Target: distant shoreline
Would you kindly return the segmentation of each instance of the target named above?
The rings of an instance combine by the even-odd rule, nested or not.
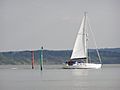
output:
[[[0,52],[0,65],[30,65],[31,63],[31,51],[27,51],[29,50],[25,51],[14,51],[4,52]],[[72,51],[73,50],[44,50],[43,53],[44,59],[43,61],[45,65],[56,65],[63,64],[67,59],[68,61],[71,55]],[[100,55],[102,59],[102,63],[105,64],[120,64],[120,48],[103,48],[105,49],[101,48],[103,49],[99,49]],[[96,50],[94,49],[88,49],[89,54],[90,58],[92,58],[93,63],[96,58],[97,60]],[[35,50],[34,52],[35,56],[35,64],[39,64],[40,52],[39,50]]]

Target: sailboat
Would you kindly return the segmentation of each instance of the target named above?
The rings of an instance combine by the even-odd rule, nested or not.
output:
[[[63,68],[66,69],[97,69],[101,68],[102,65],[101,62],[102,64],[101,60],[100,55],[98,51],[97,46],[96,48],[97,56],[98,54],[99,63],[91,63],[88,58],[87,42],[87,29],[86,31],[87,27],[86,29],[87,22],[87,18],[88,20],[86,13],[87,12],[85,12],[83,17],[81,25],[78,33],[77,36],[74,47],[72,53],[70,60],[66,61],[64,64]]]

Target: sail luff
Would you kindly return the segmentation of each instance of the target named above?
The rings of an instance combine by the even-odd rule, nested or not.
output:
[[[87,23],[87,12],[84,13],[85,18],[84,25],[84,36],[85,34],[84,38],[85,36],[84,41],[85,47],[84,50],[85,48],[86,59],[86,63],[88,63],[88,58],[87,45],[87,30],[86,29],[87,25],[86,27]]]

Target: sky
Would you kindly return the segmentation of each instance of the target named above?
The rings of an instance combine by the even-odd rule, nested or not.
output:
[[[120,31],[120,0],[0,0],[0,51],[6,51],[27,50],[35,50],[40,49],[41,45],[42,46],[46,49],[53,50],[68,50],[73,48],[77,33],[79,29],[83,15],[83,14],[86,10],[88,13],[88,19],[89,17],[91,27],[95,37],[98,48],[119,48],[120,46],[120,35],[119,37]],[[89,48],[95,48],[92,46],[92,42],[91,41]]]

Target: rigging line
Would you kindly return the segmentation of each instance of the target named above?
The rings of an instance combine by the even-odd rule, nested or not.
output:
[[[99,51],[98,50],[95,38],[94,33],[91,28],[91,24],[90,26],[89,21],[88,19],[88,25],[92,34],[93,40],[95,44],[95,46],[97,53],[100,63],[102,63],[102,62]]]

